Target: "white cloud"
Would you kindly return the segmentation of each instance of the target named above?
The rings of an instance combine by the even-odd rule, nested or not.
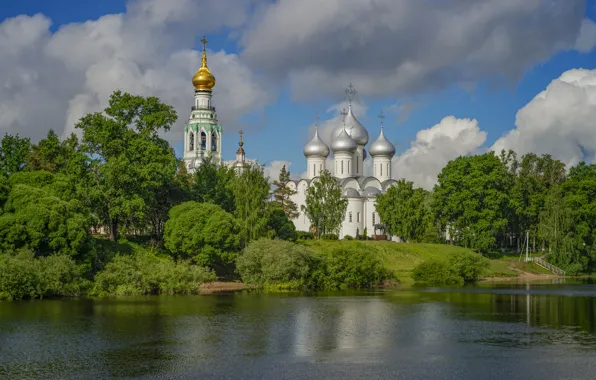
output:
[[[458,119],[453,116],[443,118],[440,123],[428,129],[419,131],[416,136],[416,140],[411,143],[411,147],[400,155],[395,157],[392,162],[392,172],[393,178],[404,178],[428,190],[432,189],[442,168],[450,161],[460,156],[475,153],[481,148],[487,137],[487,132],[481,131],[476,120],[466,119]]]
[[[575,45],[575,49],[581,52],[585,53],[591,51],[596,45],[596,23],[589,19],[584,19],[581,26],[580,32],[576,41]]]
[[[469,86],[488,76],[499,78],[503,76],[515,80],[536,63],[547,59],[556,52],[575,48],[587,50],[592,44],[579,35],[589,35],[590,23],[584,20],[586,1],[498,0],[469,1],[465,0],[426,1],[414,0],[299,0],[281,0],[264,8],[262,12],[251,24],[240,40],[245,49],[242,56],[254,66],[279,79],[289,78],[293,94],[297,99],[310,99],[314,96],[335,94],[351,80],[363,95],[393,95],[440,88],[453,83]]]
[[[145,96],[156,96],[177,109],[179,118],[177,125],[165,136],[171,141],[180,141],[182,126],[188,116],[193,97],[191,78],[200,65],[200,53],[192,49],[199,34],[225,27],[239,27],[248,21],[248,10],[253,0],[212,0],[199,2],[190,0],[150,1],[133,0],[128,3],[126,13],[109,15],[85,22],[62,25],[54,34],[49,30],[51,21],[42,15],[16,17],[0,22],[0,104],[0,132],[20,133],[36,140],[44,136],[51,127],[59,133],[69,134],[80,117],[89,112],[99,111],[104,108],[111,93],[117,89]],[[252,71],[243,64],[237,55],[219,51],[209,51],[209,64],[217,80],[214,95],[220,118],[227,132],[236,130],[242,115],[258,110],[272,98]]]
[[[491,149],[498,152],[502,149],[511,149],[520,154],[531,152],[539,154],[549,154],[570,166],[574,165],[583,160],[591,162],[596,161],[596,70],[574,69],[563,73],[559,78],[552,81],[545,90],[540,93],[516,114],[516,127],[494,143]]]

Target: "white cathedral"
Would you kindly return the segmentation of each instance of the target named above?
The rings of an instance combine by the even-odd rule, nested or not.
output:
[[[317,126],[313,139],[303,148],[307,163],[307,175],[304,179],[293,181],[288,185],[298,192],[292,198],[299,208],[305,203],[307,189],[325,167],[326,160],[332,152],[333,174],[337,179],[348,202],[345,218],[340,230],[339,238],[349,235],[354,237],[365,233],[369,236],[385,235],[379,227],[382,223],[376,210],[376,196],[386,191],[389,186],[396,182],[391,176],[391,161],[396,151],[394,145],[385,138],[382,123],[379,138],[369,146],[370,159],[365,148],[369,141],[368,131],[355,117],[352,110],[352,98],[355,92],[351,84],[347,91],[349,102],[348,110],[342,113],[342,123],[335,128],[329,143],[324,142],[319,135]],[[217,114],[212,102],[212,91],[215,84],[215,78],[207,66],[206,45],[208,41],[203,37],[202,65],[192,79],[195,90],[194,104],[184,131],[184,160],[188,171],[192,173],[209,156],[215,164],[222,164],[222,127],[217,118]],[[240,171],[246,164],[241,131],[239,146],[233,166]],[[299,217],[293,220],[297,230],[311,231],[311,223],[304,213],[300,212]],[[365,162],[372,159],[373,176],[364,176]]]
[[[342,112],[343,122],[335,128],[332,134],[330,144],[323,141],[319,135],[317,126],[312,140],[306,144],[303,151],[307,162],[307,178],[291,182],[290,186],[297,192],[293,197],[293,201],[298,205],[299,209],[305,204],[306,192],[309,186],[326,167],[325,163],[330,154],[333,153],[332,166],[332,172],[337,179],[342,189],[342,195],[349,200],[344,220],[340,229],[339,238],[349,235],[354,237],[365,233],[369,236],[384,236],[384,231],[380,227],[382,223],[376,209],[376,196],[386,191],[388,187],[396,182],[391,176],[391,162],[396,150],[393,144],[385,137],[382,124],[380,134],[376,141],[369,146],[370,159],[365,148],[369,141],[368,131],[356,118],[353,113],[351,101],[354,90],[351,84],[347,91],[350,100],[347,112]],[[293,221],[297,229],[301,231],[311,231],[311,223],[305,214],[301,212],[298,218]],[[365,161],[372,159],[373,176],[364,176]]]

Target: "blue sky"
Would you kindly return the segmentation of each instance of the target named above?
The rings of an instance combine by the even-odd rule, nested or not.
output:
[[[361,59],[356,57],[353,64],[344,60],[334,62],[333,55],[317,54],[326,50],[324,43],[334,46],[347,44],[343,36],[350,41],[350,29],[342,30],[345,26],[325,29],[329,24],[336,25],[331,15],[323,25],[311,25],[312,29],[322,30],[319,36],[311,36],[299,31],[283,45],[284,33],[280,33],[278,46],[267,40],[267,36],[275,33],[275,25],[284,25],[282,21],[271,19],[283,13],[280,4],[278,12],[271,12],[272,7],[278,6],[275,1],[237,0],[244,4],[243,11],[247,14],[239,14],[233,19],[228,9],[219,9],[228,19],[219,22],[217,12],[209,12],[211,19],[210,24],[202,28],[203,20],[200,15],[190,21],[177,14],[171,17],[180,17],[179,25],[185,25],[186,29],[167,26],[169,19],[164,19],[164,29],[181,43],[176,49],[185,51],[199,48],[198,40],[203,33],[208,34],[210,57],[218,51],[237,59],[242,69],[250,71],[250,79],[241,86],[221,78],[225,70],[217,66],[218,59],[210,59],[210,66],[227,96],[216,103],[226,131],[224,138],[224,159],[233,159],[236,148],[238,128],[245,128],[245,148],[249,157],[270,164],[276,161],[286,161],[291,163],[291,170],[296,173],[304,172],[305,164],[302,149],[316,114],[320,115],[323,122],[335,115],[326,111],[344,100],[341,93],[350,80],[354,82],[359,93],[357,101],[366,107],[366,112],[359,120],[368,128],[372,142],[378,136],[379,126],[377,115],[383,108],[388,116],[385,120],[386,134],[390,140],[397,144],[398,154],[409,149],[418,132],[432,127],[448,116],[453,116],[457,119],[476,119],[480,130],[486,133],[486,139],[479,147],[476,143],[455,152],[461,154],[467,154],[491,147],[495,141],[515,128],[516,113],[555,80],[568,70],[580,68],[591,70],[596,66],[596,49],[574,49],[570,41],[578,34],[579,24],[583,20],[596,20],[596,0],[583,1],[569,0],[561,3],[581,3],[583,9],[580,18],[575,13],[561,16],[562,29],[544,38],[540,28],[541,12],[548,16],[548,1],[528,0],[531,4],[536,3],[536,9],[519,9],[520,20],[516,21],[515,10],[507,9],[510,15],[500,19],[503,10],[495,11],[494,21],[489,11],[484,10],[488,21],[497,28],[502,25],[508,29],[518,29],[521,37],[513,35],[504,37],[514,41],[509,43],[511,58],[498,62],[478,63],[470,64],[470,55],[479,53],[477,49],[468,51],[460,45],[461,57],[451,58],[440,68],[434,67],[432,54],[426,51],[419,54],[417,64],[429,72],[429,76],[435,74],[446,79],[444,84],[434,86],[433,81],[423,79],[403,84],[401,79],[395,79],[395,87],[388,83],[386,89],[376,73],[392,68],[379,61],[397,59],[394,50],[419,52],[425,49],[423,44],[413,48],[406,41],[415,39],[425,30],[405,24],[397,36],[404,39],[393,44],[394,37],[378,43],[369,43],[359,47],[365,56]],[[52,39],[54,34],[69,25],[98,19],[107,14],[132,14],[130,3],[123,0],[84,1],[66,0],[44,1],[38,0],[5,1],[0,9],[0,21],[23,15],[33,16],[40,13],[52,22],[47,34],[39,37],[40,41],[54,49],[57,43],[53,45],[43,39]],[[157,95],[165,94],[183,105],[192,101],[193,94],[189,76],[187,85],[183,85],[183,79],[176,77],[181,83],[177,91],[170,88],[166,90],[153,86]],[[76,78],[89,77],[88,66],[69,75],[71,67],[79,68],[80,62],[66,62],[66,69],[62,70],[63,82]],[[66,86],[58,92],[67,94],[63,103],[48,104],[48,109],[62,107],[62,119],[78,90]],[[28,133],[34,140],[40,137],[38,131],[26,131],[24,127],[17,128],[18,122],[4,123],[0,114],[0,131]],[[255,96],[268,99],[252,100],[243,106],[223,106],[225,100],[234,98],[231,94],[241,87],[243,92],[234,101],[241,104],[243,98]],[[294,49],[306,49],[304,54],[311,54],[300,67],[295,57],[291,62],[275,58],[284,55],[292,55]],[[330,78],[328,84],[316,80],[308,87],[308,71],[314,68],[328,74]],[[394,104],[407,104],[413,107],[398,123],[398,116],[386,110]],[[155,62],[166,62],[167,54],[175,55],[176,51],[165,48],[155,49]],[[160,0],[135,1],[154,8],[148,12],[161,12],[164,2]],[[362,12],[362,16],[354,21],[371,17],[371,24],[377,24],[374,15],[356,3],[353,12]],[[201,11],[210,6],[224,8],[227,2],[200,1]],[[14,101],[6,89],[0,91],[0,103]],[[524,55],[529,55],[510,69],[499,70],[499,66],[507,66],[509,61],[514,61]],[[533,40],[545,38],[533,55],[524,51],[534,49]],[[179,154],[182,148],[180,138],[175,137],[171,141]],[[149,64],[139,58],[137,66],[142,72]],[[64,121],[57,116],[55,130],[63,129]],[[187,118],[187,110],[181,105],[179,109],[181,119]],[[528,42],[515,47],[515,39],[528,38]],[[529,38],[524,30],[536,29],[536,36]],[[182,7],[188,4],[187,0],[172,0],[171,4],[180,3]],[[523,143],[504,144],[523,150]],[[105,91],[94,93],[102,103]],[[446,154],[445,158],[437,158],[443,166],[444,160],[456,158]],[[80,86],[88,92],[90,84],[88,80]],[[397,16],[395,21],[390,20],[389,25],[401,25]],[[31,101],[24,92],[17,98]],[[462,25],[455,23],[446,24],[442,28]],[[251,86],[257,85],[260,91],[251,92]],[[433,28],[432,19],[428,18],[429,30]],[[223,114],[227,109],[233,116],[227,117]],[[453,144],[458,144],[458,137],[453,135]],[[349,47],[337,52],[338,56],[342,55]],[[383,40],[373,35],[370,41]],[[468,64],[473,74],[465,73]],[[276,54],[273,59],[266,57],[269,53]],[[343,75],[334,76],[336,68]],[[39,125],[35,127],[43,130],[49,127]],[[132,15],[126,22],[134,24]],[[399,57],[402,63],[407,61],[407,57]],[[452,0],[454,7],[458,6],[458,0]],[[315,46],[312,52],[308,52],[308,46]],[[371,63],[369,68],[366,58],[368,54]],[[236,4],[232,1],[228,4],[231,8]],[[429,43],[429,50],[437,49]],[[0,65],[4,62],[0,51]],[[308,45],[309,37],[315,41]],[[188,13],[192,14],[194,8],[189,8]],[[569,31],[570,36],[560,37]],[[296,43],[296,48],[286,46]],[[432,168],[429,175],[436,175]],[[445,56],[445,50],[437,55]],[[8,63],[17,62],[7,58]],[[397,69],[404,68],[396,64]],[[484,57],[478,62],[485,62]],[[410,169],[403,169],[405,174]],[[560,117],[554,114],[553,119]],[[298,8],[290,11],[298,12]]]

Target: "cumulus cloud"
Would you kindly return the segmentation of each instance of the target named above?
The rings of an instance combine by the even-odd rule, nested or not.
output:
[[[20,16],[3,21],[0,25],[0,102],[0,131],[25,135],[37,140],[46,134],[49,128],[54,128],[58,133],[69,134],[80,117],[87,113],[102,110],[113,90],[118,89],[146,96],[159,96],[164,102],[174,105],[179,115],[178,126],[165,136],[171,141],[180,141],[182,126],[189,113],[193,95],[190,79],[200,65],[200,52],[192,49],[199,34],[225,27],[236,28],[246,23],[252,0],[211,0],[199,2],[190,0],[150,1],[133,0],[128,3],[126,13],[109,15],[85,22],[62,25],[54,34],[49,30],[51,21],[43,15]],[[233,130],[242,115],[257,110],[270,100],[269,93],[249,68],[245,66],[236,54],[229,54],[224,51],[209,51],[209,64],[218,81],[213,94],[220,118],[227,131]],[[201,24],[195,21],[201,17]]]
[[[432,189],[442,168],[450,161],[460,156],[475,153],[482,147],[486,140],[487,133],[480,130],[477,120],[455,118],[454,116],[448,116],[432,127],[418,132],[415,141],[412,142],[411,147],[400,155],[395,157],[392,162],[392,178],[404,178],[428,190]]]
[[[516,113],[516,128],[510,131],[504,136],[496,141],[491,149],[498,152],[502,149],[511,149],[521,154],[531,152],[539,154],[550,154],[570,166],[574,165],[583,160],[590,162],[596,162],[596,70],[574,69],[563,73],[559,78],[552,81],[545,90],[540,93],[525,106]]]
[[[315,87],[317,95],[337,94],[347,82],[352,81],[364,95],[402,94],[438,88],[455,83],[470,85],[487,76],[504,76],[516,80],[529,67],[559,51],[576,48],[585,51],[593,46],[592,23],[584,21],[585,1],[501,0],[468,1],[464,0],[429,1],[411,0],[331,0],[322,2],[318,0],[283,0],[266,7],[239,40],[244,48],[243,57],[254,66],[280,78],[289,78],[294,96],[299,99],[311,98]]]

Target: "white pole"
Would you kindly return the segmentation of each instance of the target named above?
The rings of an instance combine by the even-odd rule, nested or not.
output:
[[[528,262],[529,258],[528,252],[529,250],[529,230],[527,230],[526,239],[526,262]]]

